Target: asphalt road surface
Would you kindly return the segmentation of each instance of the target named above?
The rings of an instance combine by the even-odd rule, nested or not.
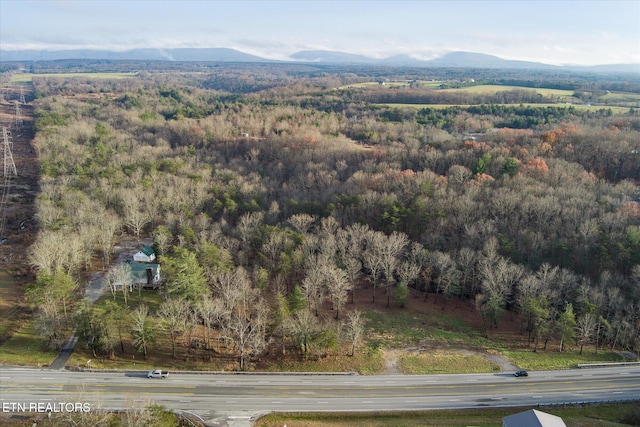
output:
[[[167,379],[147,379],[144,373],[76,372],[4,367],[0,368],[0,402],[4,411],[19,402],[23,404],[67,402],[89,403],[92,408],[120,409],[154,402],[174,410],[196,415],[210,426],[248,426],[258,415],[274,411],[352,411],[419,410],[492,406],[512,406],[616,400],[640,400],[640,366],[575,370],[530,372],[528,377],[517,378],[508,373],[452,375],[392,375],[386,376],[266,374],[171,374]]]

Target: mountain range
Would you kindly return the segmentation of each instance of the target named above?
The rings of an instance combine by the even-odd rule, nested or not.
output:
[[[422,60],[406,55],[398,55],[380,59],[338,51],[309,50],[297,52],[284,61],[279,61],[268,59],[227,48],[194,48],[152,49],[148,48],[123,51],[95,50],[60,50],[56,51],[42,50],[0,50],[0,62],[47,61],[70,59],[115,60],[148,60],[171,61],[287,63],[306,63],[344,65],[373,65],[419,67],[484,68],[509,69],[539,69],[550,70],[559,69],[604,72],[625,72],[640,73],[640,64],[613,64],[590,66],[565,65],[561,66],[527,61],[506,60],[496,56],[471,52],[452,52],[431,60]]]

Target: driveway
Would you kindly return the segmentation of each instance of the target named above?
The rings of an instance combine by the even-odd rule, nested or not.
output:
[[[125,240],[114,246],[114,258],[110,267],[123,263],[126,259],[131,258],[136,251],[143,246],[152,244],[151,239],[141,239],[141,241],[131,240]],[[100,272],[92,273],[85,289],[84,297],[89,299],[93,305],[101,296],[110,291],[105,277],[108,270]],[[78,340],[74,333],[65,344],[57,357],[49,367],[49,369],[54,369],[59,370],[64,368],[74,350]]]

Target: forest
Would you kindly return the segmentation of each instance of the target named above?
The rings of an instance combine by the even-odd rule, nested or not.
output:
[[[414,294],[439,304],[469,303],[482,319],[484,335],[499,329],[507,314],[519,316],[530,351],[540,351],[552,342],[557,350],[589,348],[640,351],[640,108],[626,105],[615,111],[601,100],[616,90],[639,95],[638,79],[558,75],[493,76],[486,70],[469,70],[476,84],[507,84],[520,87],[495,93],[448,91],[454,87],[470,86],[468,77],[426,70],[313,68],[260,65],[229,65],[196,70],[144,71],[126,79],[33,76],[35,145],[40,165],[39,193],[36,200],[37,238],[28,255],[35,277],[25,296],[37,319],[43,344],[58,349],[67,337],[59,332],[69,323],[76,327],[81,341],[95,356],[111,357],[124,352],[123,334],[145,358],[163,333],[174,357],[180,349],[233,356],[236,369],[250,369],[272,345],[301,357],[323,357],[332,352],[354,355],[364,340],[365,315],[352,304],[355,294],[369,298],[369,309],[403,308]],[[126,276],[126,266],[114,264],[114,246],[123,239],[150,239],[158,256],[164,280],[159,306],[128,308],[126,286],[114,292],[100,309],[78,299],[88,273],[105,269],[111,285]],[[541,87],[574,91],[575,105],[558,104],[556,95],[536,92]],[[407,81],[397,88],[380,81]],[[443,81],[437,88],[423,82]]]

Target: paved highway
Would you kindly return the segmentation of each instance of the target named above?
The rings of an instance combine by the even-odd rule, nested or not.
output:
[[[212,426],[248,426],[250,418],[270,411],[343,411],[416,410],[489,406],[508,406],[613,400],[640,399],[640,366],[559,371],[530,372],[530,377],[517,378],[508,373],[453,375],[388,376],[261,374],[172,374],[166,379],[147,379],[145,374],[92,372],[76,372],[4,367],[0,369],[0,402],[4,410],[19,402],[26,404],[68,402],[90,403],[93,408],[119,409],[154,402],[172,409],[196,414]]]

